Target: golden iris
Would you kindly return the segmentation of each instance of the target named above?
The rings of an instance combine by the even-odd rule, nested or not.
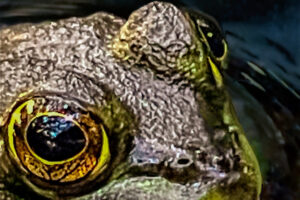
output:
[[[13,109],[10,116],[7,127],[9,149],[13,158],[22,165],[26,172],[30,172],[43,180],[59,182],[72,182],[87,176],[96,176],[102,172],[107,166],[110,159],[109,142],[104,127],[90,112],[86,111],[76,104],[66,103],[64,99],[45,97],[35,97],[28,100],[24,101]]]

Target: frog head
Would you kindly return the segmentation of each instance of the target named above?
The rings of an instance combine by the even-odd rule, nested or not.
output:
[[[0,70],[1,74],[0,87],[0,129],[0,195],[9,198],[38,198],[63,199],[67,198],[82,199],[203,199],[258,199],[261,186],[261,177],[257,161],[238,121],[223,79],[222,70],[226,66],[227,46],[221,30],[215,20],[203,13],[180,9],[169,3],[153,2],[132,13],[127,21],[108,13],[99,13],[83,18],[73,18],[38,24],[22,24],[2,29],[0,33]]]

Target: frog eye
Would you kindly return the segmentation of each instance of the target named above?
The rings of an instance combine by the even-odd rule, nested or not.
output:
[[[109,142],[104,127],[98,118],[78,105],[58,98],[42,97],[35,97],[22,102],[15,106],[8,119],[7,128],[8,143],[10,154],[14,159],[28,174],[33,175],[43,181],[49,181],[57,183],[72,182],[79,180],[92,175],[99,174],[106,168],[110,159]]]
[[[213,54],[216,58],[222,58],[225,52],[225,48],[224,39],[222,35],[218,32],[212,28],[207,26],[203,26],[201,27],[200,27],[202,32],[205,37],[207,42],[208,42],[209,47]]]
[[[203,13],[194,11],[189,11],[190,16],[192,20],[193,20],[197,30],[198,34],[204,41],[214,57],[218,60],[223,60],[227,53],[227,44],[226,44],[224,36],[221,29],[215,19]]]

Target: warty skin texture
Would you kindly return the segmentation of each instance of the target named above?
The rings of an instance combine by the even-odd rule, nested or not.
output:
[[[0,199],[30,198],[38,195],[53,199],[75,198],[84,199],[249,199],[257,199],[260,191],[260,174],[257,162],[232,109],[231,101],[221,79],[216,78],[208,59],[212,55],[197,32],[196,27],[187,11],[182,11],[169,3],[153,2],[134,12],[127,21],[106,13],[98,13],[85,18],[73,18],[52,22],[45,22],[41,24],[22,24],[2,29],[0,33],[0,123],[1,127],[0,144]],[[46,95],[76,102],[97,113],[110,130],[108,134],[113,154],[110,165],[98,178],[69,184],[47,186],[19,167],[11,158],[6,144],[5,125],[13,104],[20,99]],[[225,63],[213,61],[220,68]],[[21,188],[25,191],[21,193],[16,191]]]

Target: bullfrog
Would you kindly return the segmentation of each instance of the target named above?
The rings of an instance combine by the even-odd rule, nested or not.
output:
[[[37,24],[26,23],[0,29],[0,161],[0,199],[195,199],[199,200],[238,199],[251,200],[258,199],[261,192],[262,182],[260,167],[238,119],[225,83],[223,72],[227,67],[228,47],[221,29],[215,20],[206,14],[185,9],[180,9],[169,3],[161,2],[152,2],[133,12],[127,20],[105,12],[101,12],[82,18],[71,18]]]

